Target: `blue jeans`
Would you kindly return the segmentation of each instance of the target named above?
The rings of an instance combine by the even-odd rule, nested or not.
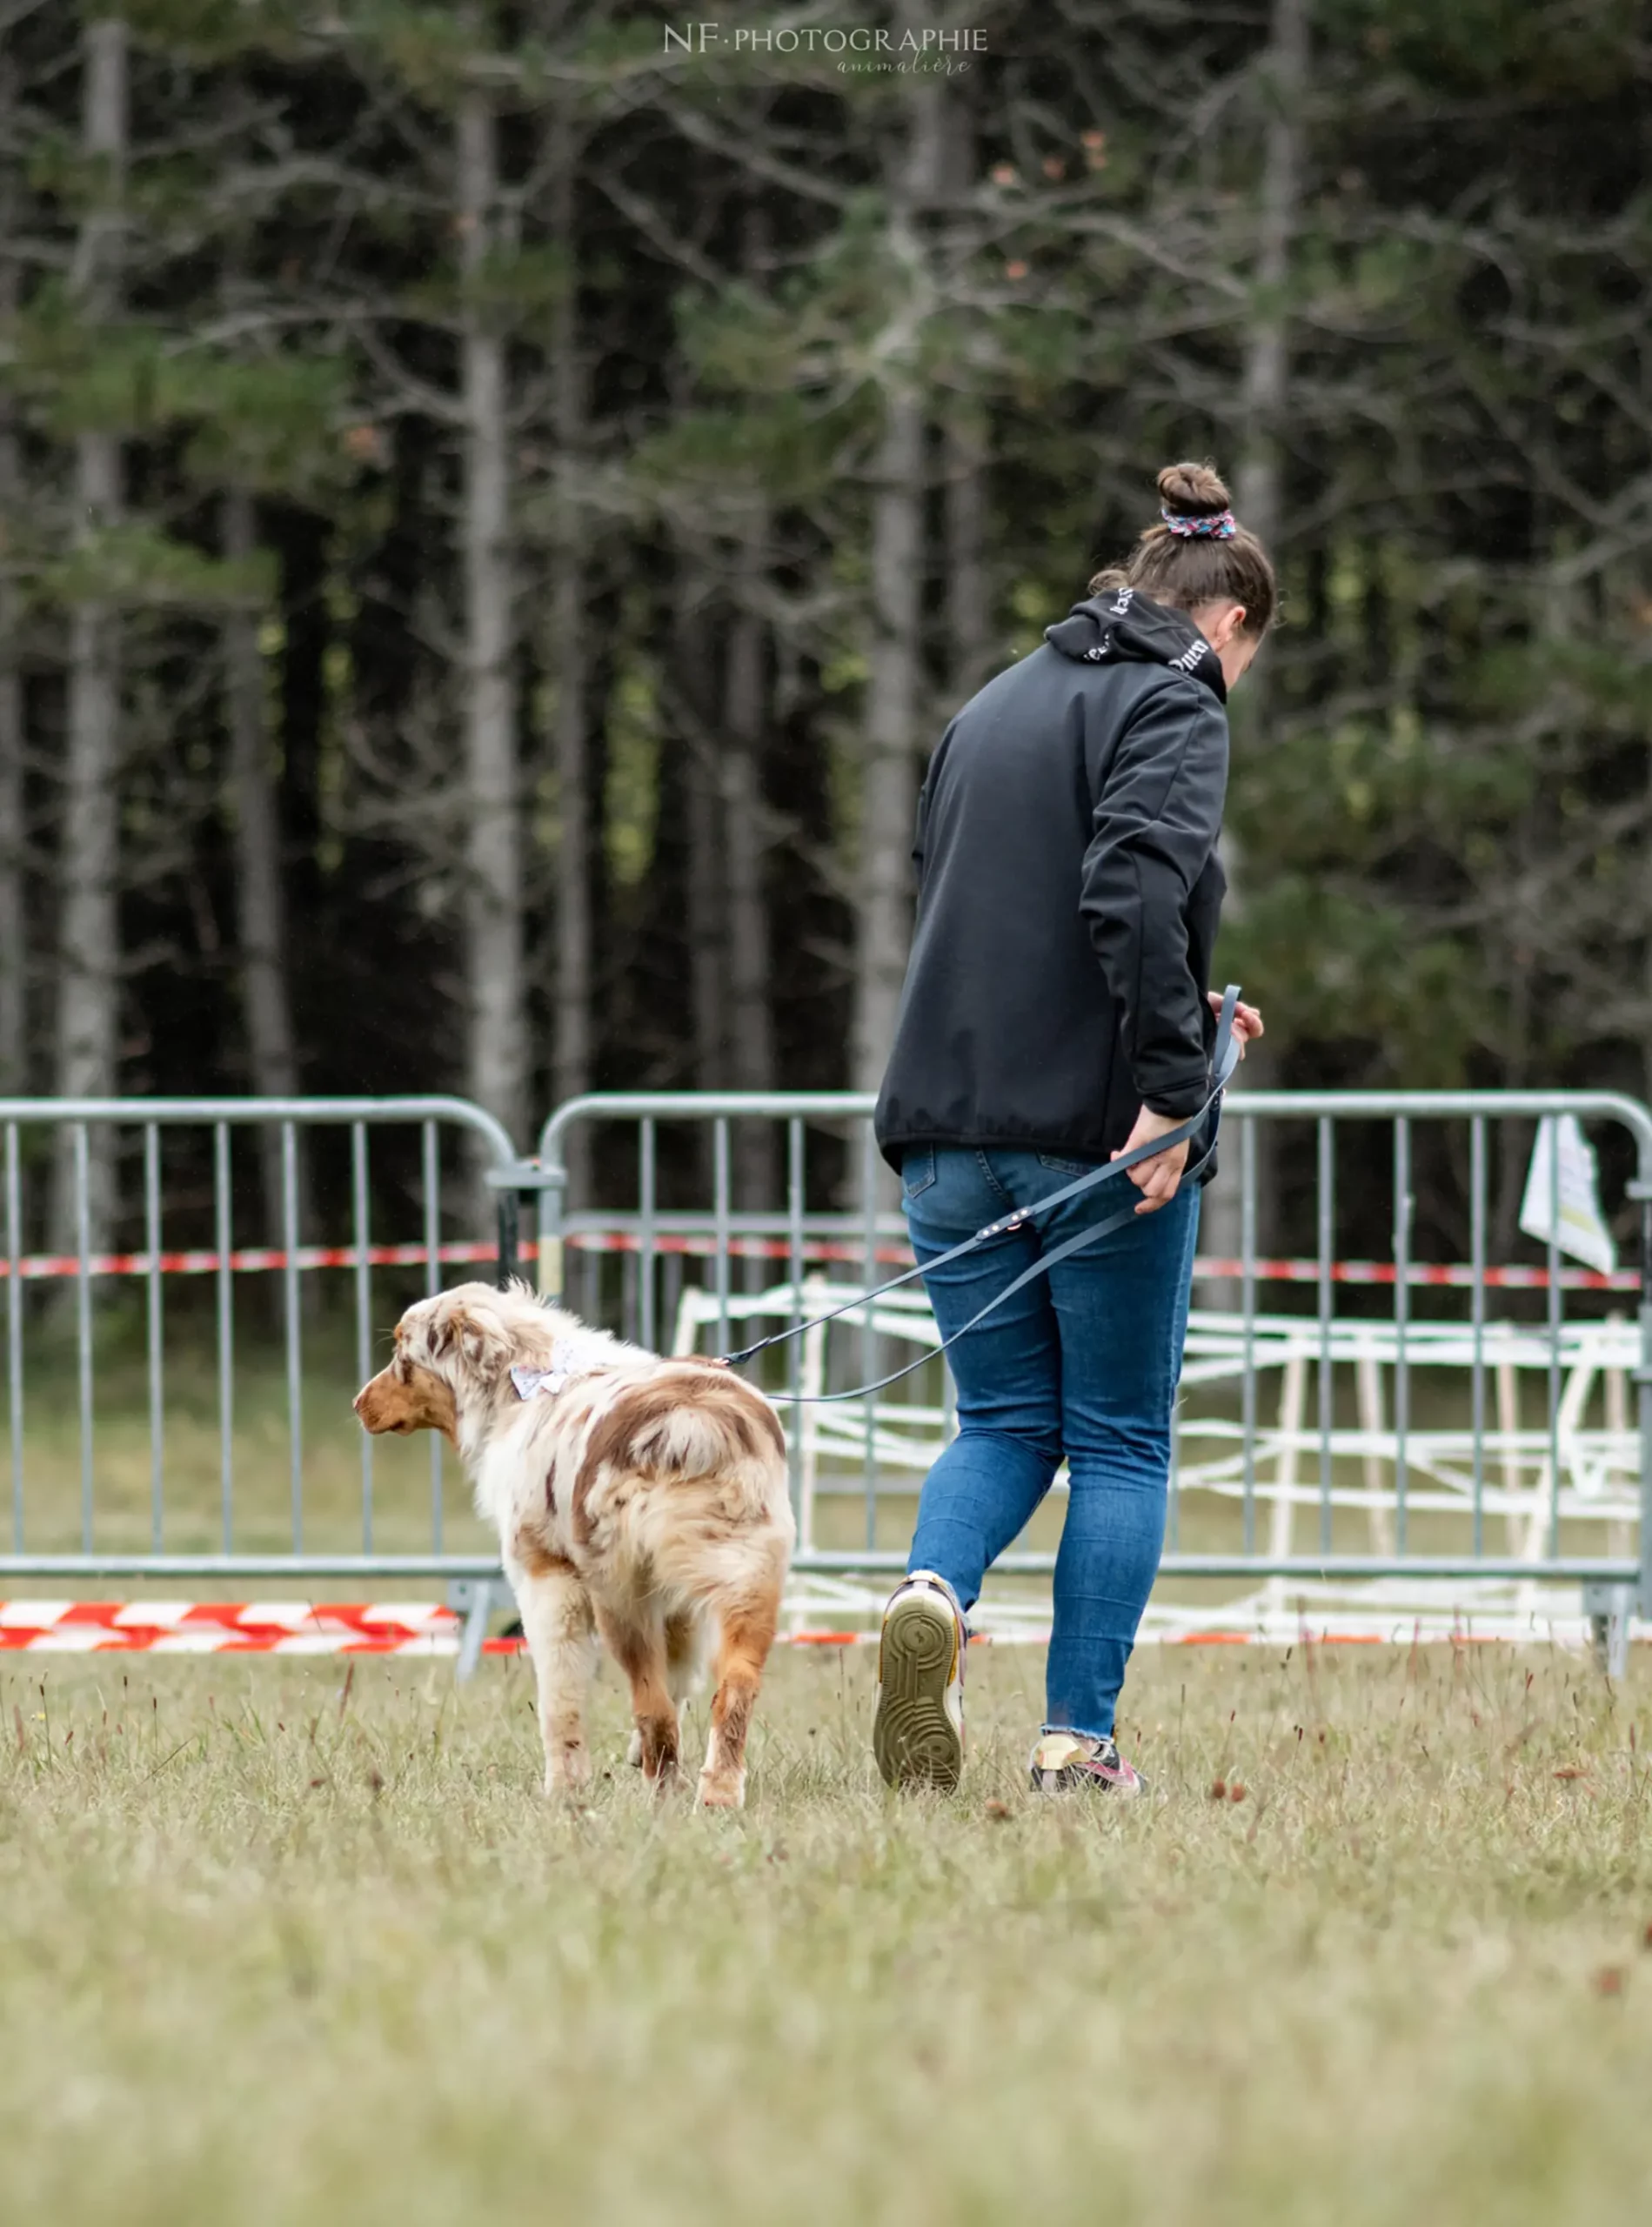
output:
[[[1126,1667],[1162,1553],[1174,1403],[1184,1344],[1199,1209],[1198,1189],[1185,1187],[1166,1207],[1133,1221],[1031,1283],[949,1351],[958,1392],[959,1434],[926,1476],[907,1567],[945,1576],[967,1609],[976,1601],[987,1568],[1019,1536],[1047,1491],[1064,1455],[1068,1464],[1069,1499],[1055,1572],[1053,1628],[1047,1672],[1047,1729],[1109,1735]],[[925,1147],[907,1151],[902,1167],[903,1201],[916,1257],[920,1266],[1013,1207],[1034,1203],[1093,1164],[1022,1150]],[[943,1335],[956,1330],[1037,1257],[1136,1196],[1123,1176],[924,1278]]]

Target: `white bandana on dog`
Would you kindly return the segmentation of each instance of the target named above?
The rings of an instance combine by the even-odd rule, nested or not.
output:
[[[526,1401],[540,1394],[552,1398],[560,1392],[577,1372],[573,1348],[569,1341],[559,1340],[553,1345],[550,1368],[538,1369],[516,1364],[509,1370],[512,1381],[519,1400]]]

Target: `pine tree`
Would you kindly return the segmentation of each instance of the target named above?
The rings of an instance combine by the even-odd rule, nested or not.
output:
[[[67,1099],[106,1099],[115,1094],[119,1026],[118,804],[121,767],[120,617],[100,572],[104,549],[119,526],[124,497],[120,413],[111,418],[94,406],[75,437],[74,486],[77,544],[86,566],[70,609],[67,746],[57,876],[61,894],[56,995],[55,1093]],[[124,199],[130,137],[127,26],[119,17],[102,17],[88,22],[84,41],[82,123],[88,191],[70,280],[74,305],[90,345],[119,311]],[[84,1205],[92,1248],[107,1244],[115,1207],[115,1173],[109,1133],[98,1128],[90,1135]],[[79,1175],[64,1136],[51,1213],[57,1242],[66,1250],[76,1241]]]
[[[27,856],[23,694],[22,664],[23,611],[17,545],[23,530],[24,493],[20,423],[13,392],[0,386],[0,1095],[23,1095],[28,1082],[28,951],[26,886]],[[20,291],[17,246],[24,217],[17,167],[23,136],[17,70],[10,54],[0,55],[0,127],[7,161],[0,179],[0,346],[10,355],[15,348],[14,327]]]

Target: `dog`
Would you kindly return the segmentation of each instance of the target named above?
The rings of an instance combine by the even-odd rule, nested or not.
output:
[[[356,1395],[354,1411],[371,1434],[437,1428],[454,1445],[472,1478],[478,1512],[495,1524],[535,1671],[548,1794],[579,1790],[591,1777],[584,1703],[595,1659],[596,1632],[629,1681],[635,1729],[631,1752],[650,1781],[662,1788],[678,1769],[679,1706],[713,1645],[715,1684],[709,1744],[697,1797],[706,1807],[743,1807],[746,1740],[795,1537],[780,1421],[770,1402],[731,1370],[703,1359],[665,1360],[586,1326],[515,1282],[505,1290],[470,1282],[416,1303],[400,1317],[391,1361]]]

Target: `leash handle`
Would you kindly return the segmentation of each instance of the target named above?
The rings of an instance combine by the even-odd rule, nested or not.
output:
[[[990,1223],[943,1253],[809,1321],[777,1332],[721,1357],[727,1366],[739,1366],[766,1350],[872,1302],[989,1241],[1016,1232],[1038,1215],[1193,1139],[1214,1108],[1209,1146],[1193,1168],[1183,1171],[1182,1183],[1197,1178],[1214,1154],[1222,1093],[1237,1065],[1241,1048],[1233,1029],[1241,989],[1231,983],[1224,990],[1214,1050],[1212,1093],[1196,1114],[1164,1136],[1124,1152],[1040,1200]],[[1088,1243],[1123,1226],[1135,1213],[1134,1205],[1062,1245],[1013,1282],[973,1321],[933,1351],[942,1352],[1034,1276]],[[928,1354],[875,1384],[841,1394],[799,1395],[812,1405],[860,1397],[900,1380],[932,1356]]]

